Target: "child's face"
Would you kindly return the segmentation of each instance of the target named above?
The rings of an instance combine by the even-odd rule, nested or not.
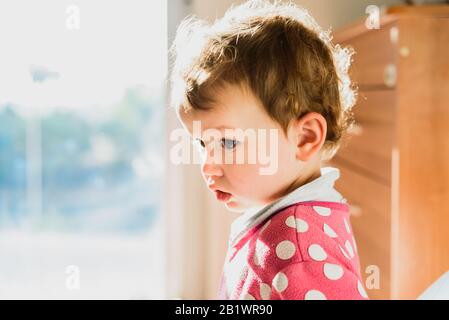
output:
[[[236,86],[227,86],[219,91],[214,108],[208,111],[192,110],[187,113],[180,111],[180,120],[184,127],[197,142],[203,155],[201,168],[202,174],[210,190],[215,193],[217,200],[224,202],[228,209],[235,212],[242,212],[250,208],[267,204],[286,194],[302,178],[306,164],[298,159],[298,137],[295,130],[289,130],[288,138],[284,136],[281,126],[269,117],[256,97],[248,90],[244,91]],[[246,135],[244,139],[231,129],[251,130],[256,138],[255,142]],[[219,136],[210,137],[208,129],[215,129]],[[244,161],[237,161],[237,152],[242,152]],[[255,157],[255,161],[249,161],[251,151]],[[260,158],[259,151],[263,153],[264,158]],[[193,122],[197,120],[196,125],[196,130]],[[231,159],[230,163],[224,160]],[[198,123],[201,129],[198,131]]]

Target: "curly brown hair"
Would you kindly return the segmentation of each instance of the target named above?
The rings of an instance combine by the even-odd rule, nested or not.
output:
[[[182,107],[187,113],[189,109],[209,110],[213,107],[215,92],[226,84],[233,84],[248,87],[261,102],[269,116],[280,124],[286,134],[290,121],[310,112],[319,112],[327,121],[327,134],[323,147],[322,160],[329,160],[334,156],[340,145],[344,132],[355,122],[351,108],[355,104],[357,92],[348,75],[353,49],[331,44],[330,31],[324,32],[307,11],[291,3],[274,3],[264,0],[253,0],[230,8],[223,17],[211,25],[195,17],[188,17],[179,26],[171,50],[174,61],[173,70],[171,75],[172,97],[171,103],[178,113]]]

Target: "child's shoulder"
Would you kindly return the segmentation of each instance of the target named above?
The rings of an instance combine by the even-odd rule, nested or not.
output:
[[[316,261],[332,261],[345,264],[349,267],[357,268],[356,247],[349,218],[349,206],[345,203],[318,201],[296,203],[278,211],[265,221],[256,227],[252,243],[255,250],[262,251],[259,247],[266,247],[263,255],[266,265],[286,265],[297,262]]]
[[[294,215],[297,216],[308,217],[313,219],[317,217],[324,217],[330,220],[349,214],[349,204],[341,202],[325,201],[307,201],[305,202],[298,202],[281,209],[275,212],[269,219],[272,220],[282,220],[286,216]]]
[[[345,203],[325,201],[308,201],[306,202],[299,202],[279,210],[273,214],[267,219],[255,227],[259,234],[264,233],[273,237],[273,240],[278,237],[282,237],[287,231],[295,231],[294,234],[305,235],[312,233],[317,232],[316,228],[319,229],[333,239],[335,236],[334,232],[330,232],[331,229],[325,226],[334,226],[336,233],[344,234],[344,231],[351,232],[349,221],[349,206]]]

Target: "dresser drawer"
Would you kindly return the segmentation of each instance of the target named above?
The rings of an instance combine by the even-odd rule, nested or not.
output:
[[[380,288],[367,288],[370,298],[379,299],[388,299],[390,292],[390,280],[391,226],[390,206],[391,192],[390,188],[367,177],[354,171],[350,168],[345,166],[337,166],[340,170],[341,176],[336,182],[335,187],[347,200],[350,207],[351,218],[351,222],[353,229],[361,264],[361,269],[364,279],[370,276],[373,267],[380,271]]]
[[[378,88],[394,88],[396,76],[395,57],[395,32],[390,29],[395,26],[395,23],[390,23],[379,29],[370,30],[361,34],[347,42],[341,44],[354,48],[355,52],[350,70],[351,79],[362,89],[375,87]]]
[[[334,160],[340,164],[345,164],[356,168],[360,171],[386,185],[390,185],[391,179],[391,154],[393,146],[394,134],[394,128],[392,125],[383,123],[358,123],[347,133],[341,146],[336,155]]]
[[[396,90],[376,90],[374,91],[359,91],[356,105],[352,108],[355,118],[357,124],[374,123],[394,126],[395,120]]]
[[[389,239],[390,235],[390,224],[391,218],[390,214],[391,198],[391,188],[388,187],[361,174],[346,166],[336,165],[340,170],[340,177],[335,184],[336,188],[349,203],[351,210],[351,220],[357,230],[370,242],[376,245],[376,247],[385,249],[390,247]]]
[[[356,124],[349,129],[346,135],[341,147],[336,156],[336,159],[347,164],[358,167],[360,171],[377,178],[384,183],[389,185],[391,180],[391,153],[394,142],[395,106],[396,92],[393,90],[378,90],[374,91],[360,91],[357,103],[353,109]]]

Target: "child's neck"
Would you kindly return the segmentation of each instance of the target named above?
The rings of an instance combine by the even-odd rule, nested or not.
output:
[[[321,175],[321,169],[319,168],[314,170],[305,176],[298,177],[288,188],[284,191],[282,196],[284,196],[295,190],[300,187],[320,177]]]
[[[301,175],[301,177],[299,177],[285,189],[281,192],[279,192],[277,196],[274,196],[269,202],[250,208],[251,212],[257,211],[266,206],[276,201],[297,189],[298,188],[304,185],[313,181],[321,176],[321,168],[319,167],[314,170],[310,172],[309,171],[307,175]],[[244,211],[248,213],[248,210]]]

